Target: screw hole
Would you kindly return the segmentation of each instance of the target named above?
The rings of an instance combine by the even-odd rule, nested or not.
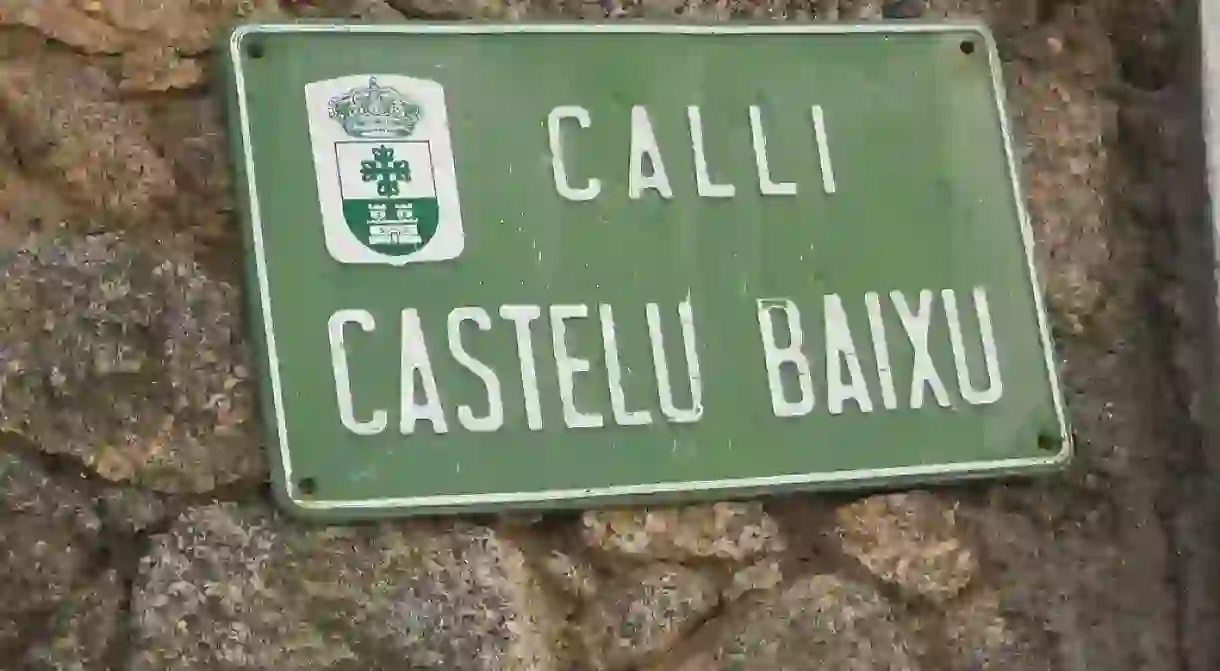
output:
[[[1049,433],[1042,433],[1038,435],[1037,444],[1040,449],[1047,451],[1054,451],[1056,448],[1057,438]]]
[[[264,48],[262,44],[258,42],[252,42],[247,47],[247,53],[250,58],[258,59],[263,57],[264,53]]]
[[[974,42],[969,40],[965,40],[959,44],[959,48],[962,53],[968,55],[972,54],[975,50],[975,46]]]
[[[298,483],[298,488],[303,495],[311,496],[317,492],[317,483],[315,479],[311,477],[307,477],[301,479]]]

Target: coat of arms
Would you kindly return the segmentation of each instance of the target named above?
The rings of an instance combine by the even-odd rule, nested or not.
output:
[[[443,89],[437,82],[396,75],[357,75],[311,83],[305,87],[310,131],[326,245],[332,257],[341,262],[404,265],[410,262],[450,260],[461,253],[464,241],[455,170]]]

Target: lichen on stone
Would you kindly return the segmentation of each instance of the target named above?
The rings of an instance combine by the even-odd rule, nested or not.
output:
[[[733,573],[729,582],[724,591],[726,598],[731,599],[736,599],[744,594],[758,590],[769,590],[779,585],[783,579],[783,568],[780,560],[776,558],[766,557],[751,565],[739,569]]]
[[[157,247],[115,235],[46,238],[19,250],[0,270],[5,289],[0,299],[0,428],[23,436],[47,452],[72,454],[108,480],[133,480],[156,489],[201,491],[264,472],[264,455],[255,436],[253,391],[237,292],[231,285],[213,280],[170,240]]]
[[[9,138],[24,165],[35,170],[48,181],[60,184],[65,196],[89,213],[89,218],[127,225],[149,221],[158,203],[172,199],[178,190],[171,167],[148,141],[146,109],[120,100],[118,85],[105,69],[75,55],[55,53],[35,58],[21,58],[0,63],[0,105],[5,123],[21,131]]]
[[[151,47],[173,46],[182,54],[197,55],[211,48],[222,29],[243,19],[247,20],[274,12],[279,6],[272,0],[40,0],[36,2],[21,0],[0,0],[0,26],[24,26],[88,54],[112,54]]]
[[[123,599],[123,586],[114,571],[107,571],[98,578],[80,587],[65,601],[51,618],[47,630],[34,644],[24,651],[22,668],[31,671],[104,671],[109,663],[107,658],[113,640],[118,633],[120,617],[120,604]]]
[[[53,612],[70,597],[88,567],[88,550],[77,537],[58,527],[48,527],[47,520],[28,515],[14,515],[0,522],[0,592],[6,596],[0,603],[0,647],[11,646],[19,640],[21,629],[19,623],[34,614]]]
[[[763,554],[781,551],[787,546],[778,526],[758,502],[746,503],[721,502],[716,504],[668,508],[590,511],[583,516],[584,534],[590,544],[608,551],[665,559],[712,558],[741,561]]]
[[[1037,643],[1037,638],[1027,631],[1013,625],[1003,611],[997,594],[990,592],[972,597],[946,611],[942,627],[947,649],[954,668],[963,670],[984,669],[991,671],[1050,671],[1056,667]]]
[[[447,528],[384,525],[372,528],[297,528],[266,508],[228,504],[189,509],[165,534],[155,537],[135,587],[134,610],[138,615],[136,669],[156,670],[214,668],[295,670],[314,669],[421,668],[519,671],[558,669],[536,586],[518,549],[488,528],[464,525]]]
[[[977,557],[962,537],[953,507],[930,493],[919,491],[870,497],[836,511],[836,532],[844,552],[856,558],[877,576],[909,591],[937,601],[953,598],[971,581],[978,569]]]
[[[593,599],[600,591],[600,581],[595,570],[589,563],[567,553],[554,550],[541,560],[541,565],[543,569],[559,588],[570,597],[577,599]]]
[[[67,662],[59,649],[71,647],[83,663],[94,663],[110,637],[105,624],[112,620],[120,599],[112,584],[92,578],[95,547],[99,541],[100,521],[92,509],[89,497],[50,475],[36,463],[0,449],[0,596],[0,650],[22,649],[26,668],[49,668],[39,664],[54,659]],[[97,630],[87,635],[81,627],[85,621]],[[32,634],[39,634],[38,644],[27,649]],[[80,668],[101,669],[94,665]]]
[[[128,534],[137,534],[161,523],[168,515],[168,507],[163,497],[154,492],[132,487],[115,487],[106,489],[98,495],[96,503],[99,515],[109,529]]]
[[[624,668],[650,655],[670,648],[718,604],[717,582],[705,573],[673,565],[656,564],[626,573],[617,581],[601,591],[604,596],[585,612],[580,623],[581,631],[592,666],[597,669],[613,669]]]
[[[814,575],[801,578],[787,588],[757,596],[756,607],[744,611],[723,631],[710,649],[699,652],[685,661],[680,671],[734,671],[738,669],[832,669],[846,671],[917,671],[921,668],[905,635],[900,621],[884,598],[873,588],[832,575]]]
[[[123,79],[119,86],[121,91],[165,91],[173,89],[186,89],[204,83],[204,70],[197,59],[183,58],[178,51],[168,46],[158,46],[137,51],[126,52],[122,63]]]
[[[13,442],[0,436],[0,513],[11,515],[21,515],[43,520],[47,525],[70,530],[84,538],[93,538],[101,529],[102,523],[89,496],[72,486],[62,477],[52,477],[44,468],[28,459],[2,448],[6,442]]]

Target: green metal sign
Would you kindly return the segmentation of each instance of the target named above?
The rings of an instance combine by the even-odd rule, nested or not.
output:
[[[1015,170],[995,47],[983,26],[904,23],[856,25],[251,25],[234,30],[228,43],[234,151],[245,208],[252,315],[258,343],[266,423],[281,503],[300,514],[331,518],[736,496],[786,490],[901,484],[1048,470],[1067,462],[1071,447],[1032,256],[1032,239]]]

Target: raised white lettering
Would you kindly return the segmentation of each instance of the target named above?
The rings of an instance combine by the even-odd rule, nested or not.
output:
[[[612,309],[610,305],[600,304],[599,311],[605,355],[612,411],[615,422],[619,425],[626,426],[643,425],[652,423],[651,413],[647,410],[628,410],[623,385],[623,373],[618,351]]]
[[[823,110],[819,104],[811,107],[811,114],[814,128],[824,193],[830,194],[836,192],[836,184],[831,160],[828,137]]]
[[[631,199],[639,199],[645,189],[655,189],[664,199],[672,198],[673,194],[653,129],[646,108],[637,105],[632,107],[631,118],[631,128],[628,194]],[[652,171],[652,175],[643,175],[643,166],[645,155],[650,160]]]
[[[537,380],[537,370],[533,348],[530,324],[541,316],[541,307],[534,305],[502,305],[500,309],[501,317],[512,322],[515,328],[516,342],[521,374],[524,400],[528,427],[532,430],[538,431],[543,427],[539,390]]]
[[[894,409],[898,406],[889,355],[885,326],[882,315],[880,299],[876,292],[866,292],[865,297],[872,342],[883,404],[886,409]]]
[[[713,182],[709,170],[704,141],[703,126],[699,107],[691,105],[687,109],[689,126],[692,143],[697,191],[701,197],[727,198],[735,196],[735,186],[731,184],[718,184]]]
[[[919,308],[913,313],[901,291],[892,291],[890,295],[914,353],[910,402],[909,407],[916,409],[921,408],[923,404],[925,387],[930,387],[937,403],[943,407],[950,407],[950,402],[948,393],[936,370],[928,349],[928,332],[932,315],[933,293],[927,289],[920,291]]]
[[[758,105],[751,105],[749,109],[749,114],[753,148],[760,191],[762,195],[797,195],[797,183],[787,182],[776,183],[772,181],[766,147],[766,138],[762,126],[761,111]]]
[[[415,309],[406,309],[401,312],[402,339],[401,360],[401,397],[400,434],[413,435],[417,421],[425,420],[431,423],[434,433],[447,434],[448,428],[428,353],[418,313]],[[421,404],[417,399],[416,378],[417,373],[422,383],[425,398]]]
[[[488,413],[481,417],[475,415],[470,405],[460,404],[457,409],[457,416],[460,424],[470,432],[487,432],[499,430],[503,425],[504,410],[500,382],[492,369],[469,354],[461,342],[461,326],[464,321],[473,322],[481,332],[491,328],[491,318],[482,307],[459,307],[451,311],[448,317],[447,331],[450,350],[455,361],[479,377],[485,387],[488,401]]]
[[[983,349],[987,381],[987,387],[982,390],[976,389],[971,382],[960,320],[955,296],[953,290],[942,290],[942,297],[945,307],[960,393],[965,401],[973,405],[983,405],[993,403],[1000,399],[1003,392],[1003,388],[998,361],[998,357],[986,293],[984,287],[975,287],[973,291],[973,300],[978,321]]]
[[[575,119],[582,128],[588,128],[591,124],[589,112],[584,108],[579,106],[566,105],[556,107],[548,114],[547,123],[552,163],[553,177],[556,190],[564,198],[575,201],[593,200],[600,192],[601,184],[598,178],[590,178],[584,187],[575,188],[570,185],[565,162],[562,139],[562,119]]]
[[[793,302],[787,299],[764,299],[758,301],[757,316],[759,323],[773,411],[779,417],[807,415],[814,407],[815,400],[809,364],[802,351],[803,335],[799,310]],[[787,400],[783,385],[782,368],[783,364],[790,364],[796,368],[801,395],[798,401],[792,402]],[[771,312],[782,312],[788,325],[789,341],[787,346],[780,348],[777,343]]]
[[[566,340],[566,320],[587,318],[588,314],[587,306],[583,305],[552,305],[549,309],[553,351],[556,364],[559,388],[565,423],[570,428],[596,428],[604,425],[603,415],[595,413],[583,413],[576,408],[574,386],[576,373],[587,372],[591,369],[589,360],[572,356],[569,352]]]
[[[851,334],[846,314],[839,296],[835,294],[824,295],[824,315],[827,383],[827,406],[830,413],[834,415],[842,414],[845,401],[854,400],[861,411],[867,413],[872,411],[873,406]],[[849,381],[843,382],[843,365],[845,365]]]
[[[658,388],[659,400],[662,412],[669,421],[675,423],[690,423],[698,421],[703,414],[702,395],[702,379],[698,357],[693,315],[688,294],[687,299],[679,303],[678,310],[691,399],[691,407],[686,409],[676,408],[664,348],[659,309],[656,303],[647,303],[646,308],[646,315]]]
[[[349,323],[355,323],[365,332],[371,332],[375,325],[373,316],[367,310],[350,309],[336,311],[328,320],[328,330],[331,358],[340,418],[345,428],[358,435],[366,436],[378,434],[385,430],[388,424],[388,413],[380,409],[374,411],[371,420],[365,421],[357,420],[354,414],[352,393],[345,345],[344,326]]]

